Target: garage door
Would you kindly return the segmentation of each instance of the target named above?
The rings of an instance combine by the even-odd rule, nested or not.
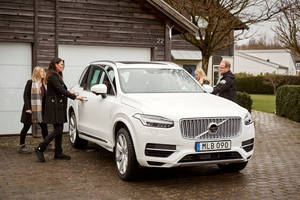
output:
[[[120,47],[98,46],[73,45],[59,45],[58,51],[59,57],[65,60],[65,68],[63,72],[64,77],[64,81],[69,89],[70,88],[77,83],[84,68],[89,65],[89,63],[94,61],[101,60],[126,61],[151,61],[151,49],[149,48]],[[68,126],[66,123],[64,126],[64,131],[68,131]]]
[[[118,47],[98,46],[73,45],[59,45],[59,57],[65,60],[65,68],[63,73],[64,75],[64,80],[67,86],[70,87],[77,83],[80,75],[83,70],[90,62],[100,60],[128,61],[150,61],[151,57],[151,49],[149,48]]]
[[[0,101],[0,134],[14,134],[19,133],[22,127],[22,123],[20,121],[21,116],[21,112],[23,105],[23,93],[25,85],[27,81],[31,76],[31,62],[32,58],[31,53],[31,44],[11,43],[0,43],[0,92],[1,96]]]

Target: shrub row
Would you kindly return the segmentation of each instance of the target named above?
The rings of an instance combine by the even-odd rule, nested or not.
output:
[[[285,85],[287,86],[283,86],[279,87],[276,93],[276,114],[280,116],[286,117],[290,119],[295,121],[300,122],[300,86],[298,85]]]
[[[237,95],[237,103],[241,106],[245,108],[251,113],[252,105],[252,100],[250,96],[250,95],[245,92],[239,92],[238,90]]]
[[[237,75],[235,81],[237,88],[238,91],[242,91],[246,92],[250,94],[274,94],[274,87],[276,88],[275,89],[283,85],[300,85],[300,76],[277,75],[272,74],[266,75],[250,76],[242,76],[238,74]],[[273,80],[274,81],[273,83],[269,82]]]

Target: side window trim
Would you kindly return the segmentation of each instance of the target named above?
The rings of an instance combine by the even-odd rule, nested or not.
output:
[[[108,71],[107,73],[107,69],[112,69],[114,71],[113,68],[111,66],[107,65],[106,65],[104,69],[105,72],[107,77],[108,77],[110,83],[112,87],[114,94],[106,94],[109,95],[116,96],[117,94],[116,89],[113,83],[113,80],[111,80],[111,76],[110,78]],[[114,76],[115,76],[115,72],[114,72]]]
[[[90,70],[91,66],[87,66],[84,71],[84,74],[83,72],[79,80],[79,86],[83,88],[85,88],[81,85],[83,85],[85,81],[87,84],[87,79],[90,72]]]

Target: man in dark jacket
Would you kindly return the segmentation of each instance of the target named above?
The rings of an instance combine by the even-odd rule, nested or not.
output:
[[[237,100],[237,97],[236,86],[234,81],[235,77],[233,73],[230,71],[230,67],[231,65],[228,61],[222,60],[219,67],[219,70],[222,76],[220,80],[216,86],[215,86],[213,91],[212,94],[217,94],[221,97],[228,99],[234,102],[238,101]]]

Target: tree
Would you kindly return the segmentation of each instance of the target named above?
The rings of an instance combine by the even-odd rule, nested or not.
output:
[[[282,44],[278,39],[278,37],[274,37],[268,42],[267,43],[267,39],[266,35],[257,39],[254,38],[249,40],[248,44],[244,44],[239,46],[235,46],[235,49],[283,49],[285,48]]]
[[[294,55],[300,56],[300,1],[298,0],[280,0],[280,7],[286,7],[287,9],[282,10],[280,14],[277,18],[277,25],[275,29],[272,30],[276,33],[276,34],[281,42],[284,44],[285,48],[289,49]]]
[[[195,35],[188,33],[181,34],[182,38],[199,48],[202,54],[202,68],[207,74],[209,58],[213,55],[213,53],[233,43],[234,39],[239,39],[243,36],[243,31],[237,34],[233,34],[235,30],[243,30],[252,24],[268,20],[275,16],[282,8],[277,7],[277,1],[267,0],[164,0],[186,17],[191,20],[191,22],[199,28],[197,35]]]

